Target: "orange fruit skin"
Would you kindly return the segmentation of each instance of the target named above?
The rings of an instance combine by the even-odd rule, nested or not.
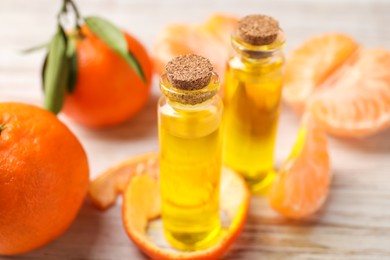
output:
[[[18,103],[0,103],[0,125],[4,123],[5,127],[0,136],[0,255],[12,255],[24,253],[45,245],[59,236],[68,228],[75,218],[84,200],[89,183],[89,169],[86,155],[80,143],[67,127],[62,123],[51,113],[34,106]]]
[[[328,194],[332,176],[330,168],[327,139],[325,132],[308,116],[304,116],[302,125],[298,139],[289,157],[284,163],[278,173],[270,189],[269,198],[270,204],[272,208],[287,218],[298,219],[305,218],[316,212],[323,204]]]
[[[242,231],[249,210],[250,192],[244,180],[238,174],[231,171],[223,171],[221,186],[221,207],[229,216],[234,216],[229,228],[225,232],[220,240],[214,245],[204,250],[194,251],[175,251],[167,250],[156,245],[149,241],[145,233],[148,221],[159,217],[161,213],[161,209],[159,187],[159,183],[156,174],[158,168],[153,171],[149,170],[130,179],[129,183],[124,191],[123,214],[123,224],[128,235],[135,244],[146,254],[152,259],[161,260],[177,259],[186,260],[197,260],[220,259],[226,252]],[[142,188],[136,186],[143,184]],[[138,202],[138,208],[134,207]]]
[[[153,259],[189,259],[193,260],[206,259],[218,259],[224,254],[239,235],[243,228],[249,209],[250,193],[243,178],[236,173],[229,170],[224,169],[222,174],[221,183],[221,194],[220,205],[226,216],[229,216],[231,222],[229,227],[225,229],[221,238],[216,244],[209,248],[204,250],[187,252],[176,252],[160,247],[148,239],[146,232],[147,226],[149,221],[159,217],[161,214],[161,203],[158,178],[159,172],[159,157],[157,153],[150,153],[131,158],[111,167],[90,184],[89,194],[94,205],[100,209],[106,209],[114,203],[117,196],[122,192],[124,197],[123,204],[123,224],[128,235],[135,244],[146,254]]]
[[[63,112],[76,122],[86,126],[95,128],[111,126],[124,122],[135,115],[145,104],[149,96],[152,80],[152,63],[144,47],[132,36],[127,33],[125,33],[129,51],[132,53],[139,63],[146,78],[146,82],[118,55],[111,49],[100,39],[84,26],[82,32],[84,36],[78,39],[76,44],[77,50],[77,81],[74,92],[66,96]]]
[[[137,156],[124,161],[119,164],[109,168],[97,178],[91,182],[88,193],[92,203],[97,208],[103,211],[114,205],[118,196],[123,193],[130,179],[135,175],[141,174],[145,171],[153,172],[157,174],[159,165],[158,157],[156,153],[150,153]],[[143,165],[143,167],[139,167],[139,165]]]

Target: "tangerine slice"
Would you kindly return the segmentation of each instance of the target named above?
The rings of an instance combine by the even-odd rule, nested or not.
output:
[[[89,191],[89,196],[93,204],[98,208],[102,210],[105,210],[115,204],[117,196],[123,192],[130,178],[135,175],[142,174],[147,171],[157,174],[159,163],[156,153],[150,153],[142,155],[134,157],[122,162],[121,163],[110,168],[103,173],[90,184]]]
[[[352,38],[347,35],[338,33],[330,33],[310,38],[307,40],[290,54],[287,59],[284,82],[283,96],[285,101],[294,108],[297,112],[301,113],[304,111],[307,100],[328,77],[345,63],[347,59],[353,55],[358,50],[359,46]]]
[[[319,209],[326,199],[331,181],[330,163],[327,145],[327,138],[325,132],[306,114],[303,119],[302,124],[297,140],[289,157],[283,164],[270,189],[269,200],[272,208],[281,214],[286,217],[299,219],[309,216]]]
[[[313,115],[318,123],[328,132],[336,136],[349,137],[358,137],[370,135],[382,130],[390,126],[390,53],[383,49],[362,49],[354,55],[347,64],[332,77],[331,81],[332,87],[319,95],[315,95],[309,104],[309,110]]]
[[[226,168],[223,169],[221,180],[220,201],[222,215],[224,216],[223,226],[225,227],[218,242],[208,249],[197,251],[180,251],[170,248],[169,244],[163,241],[162,235],[158,238],[149,236],[150,233],[158,233],[162,234],[161,225],[157,226],[160,232],[156,232],[155,227],[153,232],[147,231],[149,223],[161,214],[161,210],[159,186],[159,182],[156,177],[158,169],[154,167],[154,171],[145,171],[141,174],[132,178],[124,191],[123,214],[123,222],[127,233],[133,242],[146,254],[153,259],[217,259],[223,255],[238,236],[243,228],[248,211],[249,205],[250,193],[243,179],[236,173]],[[145,160],[157,160],[157,156],[152,154],[153,158],[145,155]]]
[[[160,74],[164,72],[165,66],[171,59],[178,55],[194,53],[208,58],[213,65],[215,70],[222,79],[223,77],[226,62],[231,50],[230,37],[237,24],[238,19],[232,16],[221,14],[215,14],[202,24],[195,25],[183,24],[171,24],[163,29],[158,36],[154,45],[154,63],[156,69]]]

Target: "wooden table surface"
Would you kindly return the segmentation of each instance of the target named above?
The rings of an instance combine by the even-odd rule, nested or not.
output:
[[[252,198],[250,212],[244,231],[225,258],[234,259],[390,259],[390,130],[376,136],[362,140],[350,140],[330,139],[330,150],[334,176],[328,201],[320,213],[308,221],[301,223],[284,220],[271,210],[263,197]],[[174,0],[78,0],[78,4],[83,14],[98,14],[106,17],[135,35],[151,50],[156,35],[163,26],[172,22],[200,22],[216,11],[242,15],[253,13],[265,13],[278,18],[288,37],[287,51],[312,34],[333,31],[342,31],[350,34],[366,46],[390,48],[390,0],[300,0],[296,1],[280,0],[265,1],[203,0],[192,1]],[[21,55],[19,50],[48,40],[54,29],[55,16],[61,1],[45,0],[24,1],[20,0],[0,0],[0,101],[20,101],[40,105],[42,101],[40,81],[40,68],[44,53]],[[16,257],[14,259],[146,259],[128,238],[123,230],[120,212],[120,203],[104,213],[96,211],[87,200],[75,222],[64,235],[49,245],[32,253]],[[151,98],[144,110],[134,119],[120,126],[111,129],[95,131],[83,128],[61,117],[79,138],[87,151],[91,168],[91,178],[95,177],[107,167],[133,155],[158,149],[156,117],[156,102],[159,96],[158,85],[154,84]],[[288,154],[294,141],[300,119],[284,106],[278,135],[276,161],[278,166]]]

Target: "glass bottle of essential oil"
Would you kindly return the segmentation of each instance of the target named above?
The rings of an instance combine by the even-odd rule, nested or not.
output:
[[[159,101],[158,109],[159,121],[160,165],[160,176],[162,200],[162,217],[165,237],[174,248],[185,250],[195,250],[205,248],[213,244],[220,231],[219,204],[219,192],[222,158],[222,136],[219,131],[222,119],[222,101],[217,94],[219,87],[219,79],[210,62],[206,58],[190,54],[176,57],[166,65],[166,73],[161,76],[160,87],[163,94]]]
[[[258,193],[264,192],[274,178],[273,165],[273,160],[276,132],[280,110],[282,83],[282,74],[284,59],[282,51],[285,41],[285,37],[276,20],[271,17],[262,15],[250,15],[240,20],[236,31],[232,36],[232,44],[236,54],[227,63],[224,93],[224,150],[223,160],[226,165],[243,175],[253,192]]]

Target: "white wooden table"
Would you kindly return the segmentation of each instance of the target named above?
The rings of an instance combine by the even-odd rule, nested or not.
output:
[[[376,136],[363,140],[349,140],[331,139],[330,151],[332,159],[334,177],[328,202],[321,212],[311,220],[304,223],[286,221],[270,210],[264,198],[252,198],[250,214],[243,233],[226,256],[227,259],[390,259],[390,130]],[[300,0],[296,1],[282,0],[257,1],[241,0],[200,0],[194,1],[172,0],[78,0],[78,4],[83,14],[98,14],[106,17],[135,35],[151,50],[156,35],[163,26],[172,22],[200,22],[216,11],[242,15],[256,13],[268,14],[278,18],[288,37],[287,51],[309,36],[317,33],[336,31],[349,33],[366,46],[390,48],[390,0]],[[55,28],[54,21],[61,0],[0,0],[0,101],[20,101],[40,105],[42,101],[40,81],[40,69],[44,53],[39,53],[26,56],[21,55],[18,50],[47,41]],[[141,259],[145,258],[126,236],[122,226],[120,203],[105,213],[98,212],[87,201],[73,225],[64,235],[49,245],[32,253],[15,257],[15,259]],[[88,154],[92,179],[107,167],[133,155],[158,149],[156,117],[156,102],[159,95],[158,86],[154,84],[151,98],[144,110],[133,120],[112,129],[95,131],[83,128],[61,117],[80,139]],[[279,130],[276,158],[278,166],[288,154],[295,139],[299,120],[288,108],[284,107]]]

